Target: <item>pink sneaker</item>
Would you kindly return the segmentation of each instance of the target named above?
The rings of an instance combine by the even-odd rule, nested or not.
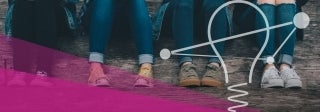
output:
[[[139,72],[137,78],[134,84],[134,87],[154,87],[153,80],[153,74],[152,65],[150,64],[144,64],[140,67]]]
[[[152,81],[152,79],[140,76],[137,76],[137,78],[134,84],[134,87],[150,87],[150,88],[154,87],[154,85]]]
[[[88,80],[88,85],[92,86],[101,87],[111,87],[110,80],[108,76],[104,74],[104,72],[101,64],[99,63],[91,63],[90,68],[90,72]]]
[[[108,77],[105,75],[101,75],[98,77],[95,76],[93,80],[91,77],[88,81],[88,85],[92,86],[101,87],[110,87],[111,86],[109,82],[110,82]]]

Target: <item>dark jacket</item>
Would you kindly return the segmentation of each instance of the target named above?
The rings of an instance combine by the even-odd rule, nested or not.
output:
[[[68,28],[66,29],[75,30],[77,26],[75,19],[76,19],[75,15],[76,11],[75,6],[73,10],[71,7],[68,6],[71,6],[75,4],[79,2],[79,0],[59,0],[58,3],[57,7],[58,13],[60,12],[59,11],[63,12],[62,18],[65,18],[65,20],[68,25],[67,24]],[[11,36],[12,34],[12,17],[14,4],[15,0],[8,0],[8,8],[6,13],[5,26],[5,33],[7,36]],[[57,15],[61,15],[61,14],[57,14]],[[66,23],[62,23],[60,24],[64,24]],[[71,3],[72,5],[70,5]]]

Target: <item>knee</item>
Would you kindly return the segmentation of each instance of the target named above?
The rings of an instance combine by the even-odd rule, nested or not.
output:
[[[257,4],[259,5],[264,4],[276,5],[276,0],[257,0]]]
[[[285,4],[295,4],[295,0],[276,0],[275,3],[276,5]]]

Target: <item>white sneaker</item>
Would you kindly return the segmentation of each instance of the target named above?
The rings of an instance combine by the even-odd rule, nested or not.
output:
[[[302,83],[299,76],[297,74],[294,69],[288,68],[290,69],[285,69],[281,71],[280,70],[280,75],[283,80],[284,80],[284,84],[285,88],[300,89],[302,88]]]
[[[283,88],[284,86],[284,82],[279,75],[279,74],[278,70],[274,67],[272,67],[264,71],[261,82],[261,88]]]
[[[42,71],[37,71],[36,76],[30,83],[31,86],[35,86],[46,87],[54,86],[53,85],[52,83],[48,81],[48,76],[46,72]]]
[[[14,76],[13,77],[10,81],[8,81],[7,85],[10,86],[26,86],[25,77],[26,77],[26,73],[22,72],[15,72]]]

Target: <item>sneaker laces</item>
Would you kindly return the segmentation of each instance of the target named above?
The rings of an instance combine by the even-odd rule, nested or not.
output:
[[[194,75],[193,71],[194,73],[196,68],[195,66],[191,64],[192,65],[187,65],[182,68],[184,72],[185,71],[187,75],[188,73],[187,77],[196,77],[198,76]]]
[[[207,73],[203,76],[205,77],[209,77],[213,78],[214,76],[218,74],[219,70],[220,69],[216,66],[211,64],[208,64],[206,67],[207,70],[206,71]]]
[[[281,77],[284,79],[300,79],[300,78],[297,74],[294,69],[284,69],[286,70],[282,70],[281,73]]]

